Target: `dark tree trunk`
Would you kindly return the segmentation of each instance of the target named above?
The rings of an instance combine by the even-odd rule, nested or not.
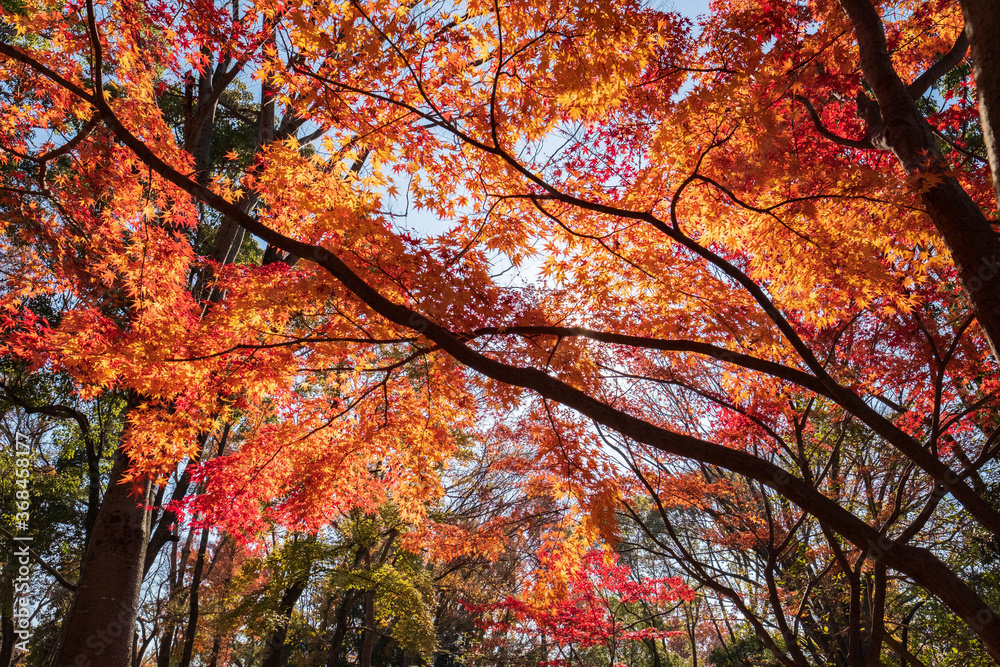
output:
[[[375,610],[375,591],[371,590],[363,592],[364,600],[364,627],[361,646],[358,659],[358,667],[371,667],[372,661],[372,656],[376,639],[376,634],[375,625],[376,621]]]
[[[187,540],[181,549],[180,566],[178,568],[178,543],[174,542],[171,550],[168,599],[172,600],[178,595],[183,583],[184,576],[186,571],[192,537],[192,533],[189,531]],[[170,658],[173,647],[173,641],[177,623],[173,615],[168,613],[165,622],[165,628],[161,635],[157,655],[157,667],[170,667]]]
[[[5,608],[0,616],[0,667],[10,667],[13,657],[13,651],[15,640],[13,619]]]
[[[209,531],[203,529],[195,562],[189,598],[189,614],[181,660],[180,667],[190,667],[194,644],[197,633],[197,624],[199,616],[199,598],[200,588],[204,566],[204,558],[208,543]]]
[[[131,461],[120,449],[81,566],[81,572],[75,596],[63,623],[60,642],[51,664],[57,666],[80,664],[103,665],[110,667],[129,667],[132,661],[133,633],[137,614],[143,565],[149,530],[149,515],[146,509],[150,502],[151,485],[148,481],[137,486],[121,482]]]
[[[14,628],[13,619],[5,612],[0,619],[0,634],[2,634],[2,645],[0,645],[0,667],[9,667],[13,658],[14,634]]]
[[[423,659],[419,654],[415,656],[409,654],[405,652],[403,654],[402,667],[424,667],[426,663],[425,663]]]
[[[218,657],[221,650],[221,644],[222,638],[221,634],[217,633],[214,637],[210,660],[209,659],[208,667],[217,667],[218,663]]]
[[[279,667],[281,663],[282,653],[293,609],[306,587],[306,581],[302,580],[295,583],[285,591],[278,607],[279,617],[282,621],[272,631],[265,645],[264,658],[261,667]]]
[[[199,183],[207,185],[211,176],[211,164],[210,153],[214,130],[214,124],[220,90],[216,89],[229,63],[227,59],[217,65],[212,64],[212,54],[205,52],[210,61],[205,74],[198,77],[197,82],[193,78],[187,81],[185,96],[185,115],[184,140],[185,148],[194,158],[196,177]],[[197,86],[197,102],[193,100]]]
[[[899,655],[901,667],[905,667],[908,665],[911,667],[927,667],[927,665],[909,651],[904,645],[899,642],[890,634],[886,633],[884,636],[885,643],[895,652]]]
[[[966,25],[966,34],[970,43],[983,137],[989,161],[996,198],[1000,202],[1000,11],[995,0],[962,0],[962,7]]]
[[[9,667],[13,658],[13,649],[15,641],[13,612],[14,588],[13,575],[11,571],[14,567],[10,552],[6,550],[0,550],[0,554],[5,557],[5,561],[0,569],[0,667]]]
[[[358,593],[354,590],[346,590],[336,612],[335,627],[331,637],[330,642],[327,663],[327,667],[343,667],[340,658],[343,642],[346,637],[348,626],[350,609],[356,600]]]
[[[897,75],[888,53],[884,29],[880,16],[870,0],[840,0],[849,16],[858,42],[861,70],[877,101],[877,108],[867,115],[880,117],[881,131],[872,140],[875,148],[891,149],[907,172],[932,174],[940,183],[922,194],[922,199],[933,222],[952,254],[963,288],[968,296],[995,358],[1000,360],[1000,240],[979,208],[957,180],[949,174],[929,124],[919,111],[908,87]],[[996,108],[997,95],[1000,91],[1000,73],[996,68],[996,57],[1000,40],[1000,20],[994,0],[967,0],[963,3],[974,58],[985,57],[987,62],[977,64],[976,86],[982,78],[988,90],[980,94],[984,136],[988,131],[987,150],[996,150],[996,138],[991,121],[1000,116],[1000,108]],[[991,153],[995,184],[997,180],[996,162]],[[993,67],[981,76],[977,74],[991,63]]]
[[[172,622],[162,633],[157,652],[157,667],[169,667],[170,663],[170,656],[172,649],[173,637],[176,627]]]
[[[100,494],[101,484],[100,461],[101,455],[94,443],[92,438],[86,438],[86,451],[88,474],[88,495],[84,525],[85,538],[84,549],[88,545],[93,532],[100,506]]]
[[[151,535],[145,556],[143,570],[144,577],[151,568],[159,552],[167,542],[177,539],[172,530],[172,526],[177,523],[178,515],[174,510],[160,508],[158,502],[154,512],[159,512],[158,516],[151,522],[154,526],[151,530]],[[178,503],[186,496],[191,484],[191,473],[193,467],[198,461],[205,444],[205,436],[199,436],[198,454],[188,461],[181,476],[178,480],[171,495],[171,503]],[[227,434],[229,427],[227,424],[226,430]]]
[[[868,647],[866,655],[866,667],[880,667],[880,660],[885,634],[885,603],[887,574],[885,566],[876,562],[874,579],[872,584],[874,588],[871,598],[871,628]]]

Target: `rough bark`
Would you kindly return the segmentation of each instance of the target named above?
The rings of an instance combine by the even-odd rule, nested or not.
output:
[[[966,27],[965,31],[971,46],[974,78],[976,85],[982,131],[992,176],[996,198],[1000,202],[1000,9],[995,0],[963,0],[962,6]]]
[[[77,590],[63,626],[59,646],[50,664],[56,667],[85,664],[124,667],[132,664],[133,634],[138,608],[143,563],[149,530],[149,515],[146,509],[150,501],[151,486],[148,481],[137,486],[122,482],[131,460],[119,450],[82,564]]]
[[[937,184],[921,193],[926,209],[953,256],[962,286],[968,296],[995,358],[1000,361],[1000,240],[981,210],[957,180],[947,173],[947,167],[929,124],[919,111],[907,85],[898,77],[888,53],[884,27],[878,12],[869,0],[840,0],[853,26],[858,45],[862,72],[874,95],[878,109],[870,108],[866,115],[879,117],[880,131],[871,138],[874,147],[891,150],[910,174],[925,174]],[[990,0],[974,0],[964,3],[974,22],[966,28],[974,52],[995,52],[1000,41],[996,4]],[[994,99],[987,99],[985,132],[993,132],[989,115],[1000,113]],[[1000,86],[1000,74],[995,68],[984,76],[984,83]],[[983,40],[989,37],[995,41],[984,46]],[[989,94],[981,94],[981,103]]]

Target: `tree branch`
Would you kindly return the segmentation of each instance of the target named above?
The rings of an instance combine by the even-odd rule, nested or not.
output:
[[[804,106],[812,121],[817,132],[825,138],[839,145],[852,148],[861,149],[871,149],[875,148],[872,143],[870,135],[866,135],[862,140],[855,140],[842,137],[829,130],[823,123],[818,113],[808,98],[797,94],[793,99],[799,102]]]
[[[47,572],[54,577],[57,582],[65,588],[75,592],[77,589],[77,585],[70,582],[63,577],[56,568],[49,564],[35,551],[29,546],[23,544],[22,544],[27,550],[29,555]],[[13,541],[15,536],[2,527],[0,527],[0,532]]]
[[[818,378],[797,369],[730,350],[707,343],[689,340],[669,340],[604,332],[578,327],[540,326],[514,326],[510,327],[484,327],[460,336],[464,341],[484,336],[510,334],[528,337],[536,335],[566,337],[578,337],[611,344],[672,352],[689,352],[703,355],[791,382],[816,393],[835,400],[833,396]]]
[[[731,470],[775,489],[861,549],[878,550],[886,565],[911,577],[915,582],[941,599],[975,631],[993,657],[1000,660],[1000,617],[991,611],[984,622],[983,612],[990,609],[978,594],[929,550],[893,542],[817,489],[772,463],[751,454],[664,428],[623,411],[538,369],[521,367],[495,360],[469,347],[453,332],[406,305],[389,300],[328,249],[285,236],[212,191],[171,167],[122,124],[102,97],[84,94],[97,105],[105,123],[120,141],[165,180],[223,214],[230,215],[255,236],[286,251],[316,262],[372,311],[400,327],[416,331],[438,345],[461,364],[497,382],[529,390],[544,398],[561,404],[598,424],[603,425],[634,441],[667,453]],[[978,497],[958,492],[968,488],[956,483],[951,488],[955,496],[985,525],[994,525],[994,511]],[[919,459],[939,476],[951,479],[950,471],[936,458],[931,463],[921,449]],[[5,44],[0,51],[30,65],[39,64],[33,58]],[[589,209],[601,208],[600,204],[590,203]],[[698,254],[705,256],[712,253],[703,249]]]
[[[908,87],[909,94],[916,100],[921,97],[942,77],[963,61],[969,49],[969,41],[964,26],[951,49],[936,62],[912,82]]]
[[[0,383],[0,400],[5,400],[19,407],[29,414],[41,414],[53,417],[72,419],[76,421],[80,428],[83,438],[89,450],[94,448],[91,436],[91,429],[89,420],[85,414],[71,407],[59,404],[49,404],[38,406],[34,405],[14,394],[7,385]]]

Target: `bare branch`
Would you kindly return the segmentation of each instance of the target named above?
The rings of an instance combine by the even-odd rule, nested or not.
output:
[[[65,588],[71,591],[77,591],[77,585],[72,583],[65,579],[57,569],[48,563],[35,551],[29,546],[22,544],[31,558],[37,562],[44,570],[54,577],[57,582]],[[0,527],[0,532],[13,541],[15,536],[2,527]]]

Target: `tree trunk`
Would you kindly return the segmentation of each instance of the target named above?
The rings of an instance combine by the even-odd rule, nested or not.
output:
[[[151,535],[145,556],[143,570],[144,577],[151,568],[161,548],[169,541],[177,539],[170,528],[177,523],[178,517],[177,513],[171,509],[165,509],[158,503],[153,511],[160,514],[151,521]],[[186,464],[183,472],[177,482],[171,496],[171,503],[178,503],[186,496],[191,484],[191,475],[193,468],[201,458],[202,454],[208,436],[204,434],[198,437],[198,447],[197,452]],[[227,423],[222,438],[222,442],[226,440],[230,427]]]
[[[657,642],[655,639],[645,639],[643,642],[649,652],[651,660],[651,667],[662,667],[662,662],[659,653]]]
[[[60,667],[64,665],[100,665],[108,667],[130,667],[132,660],[133,634],[138,608],[142,571],[149,530],[149,515],[146,509],[150,501],[151,484],[147,481],[137,486],[122,481],[130,463],[129,457],[119,450],[93,531],[81,565],[81,572],[76,593],[62,628],[59,646],[50,664]]]
[[[180,595],[189,556],[193,533],[189,531],[187,540],[181,550],[181,556],[178,560],[178,543],[173,541],[171,550],[170,563],[168,601]],[[173,640],[177,625],[176,620],[169,611],[164,621],[166,627],[161,634],[157,655],[157,667],[170,667],[170,659],[173,646]]]
[[[189,598],[189,614],[181,660],[180,667],[190,667],[194,644],[197,632],[197,625],[199,614],[199,595],[204,565],[204,559],[207,548],[209,533],[208,529],[203,529],[196,558]]]
[[[356,590],[348,590],[344,592],[343,597],[337,610],[334,631],[331,637],[327,662],[327,667],[343,667],[340,658],[341,649],[348,630],[348,625],[350,608],[355,602],[357,595]]]
[[[376,638],[375,625],[376,621],[375,612],[375,590],[364,591],[364,627],[361,647],[359,652],[358,667],[371,667],[372,656]]]
[[[995,196],[1000,202],[1000,11],[995,0],[962,0],[966,34],[970,43],[973,63],[973,70],[977,93],[982,131],[993,181]]]
[[[1000,240],[979,208],[955,177],[950,175],[929,124],[917,108],[908,88],[897,74],[888,53],[884,29],[880,16],[869,0],[840,0],[849,16],[858,42],[861,70],[877,101],[877,113],[881,118],[882,130],[872,140],[875,147],[891,150],[909,174],[925,173],[934,177],[938,184],[922,193],[922,199],[937,230],[942,236],[954,259],[961,283],[969,298],[995,359],[1000,360]],[[975,59],[979,51],[988,61],[977,65],[977,72],[992,63],[994,68],[984,73],[982,77],[989,90],[980,94],[984,136],[988,131],[987,146],[996,140],[990,119],[996,120],[1000,112],[996,105],[1000,76],[995,67],[996,44],[1000,43],[1000,22],[994,0],[967,0],[963,4],[969,21],[967,28]],[[997,168],[994,163],[994,184],[997,180]]]
[[[13,650],[15,637],[14,634],[14,625],[12,617],[4,611],[0,619],[0,634],[2,634],[2,638],[0,638],[0,667],[10,667],[13,657]]]
[[[84,532],[85,536],[84,545],[85,550],[91,538],[100,506],[100,498],[101,480],[100,461],[101,455],[94,443],[93,438],[86,437],[86,450],[88,477],[88,494],[84,524]]]
[[[7,553],[7,561],[3,565],[0,575],[0,667],[10,667],[13,657],[13,649],[15,641],[13,610],[13,578],[9,570],[13,567],[11,563],[11,556]]]
[[[208,545],[209,533],[208,529],[203,529],[201,534],[190,588],[189,607],[189,614],[181,660],[180,667],[189,667],[191,662],[199,615],[200,587],[203,577],[206,550]],[[216,456],[222,456],[231,427],[227,424],[222,435],[219,439]],[[191,464],[200,459],[200,454],[204,452],[206,436],[199,436],[199,456],[191,461]],[[171,581],[179,586],[183,584],[184,573],[186,569],[187,557],[184,558],[185,567],[181,569],[178,578]],[[174,495],[179,499],[183,497],[187,484],[181,489],[180,481]],[[143,575],[147,571],[152,561],[147,556],[143,570]],[[182,476],[182,481],[186,478],[190,483],[189,465]],[[160,525],[168,519],[168,513],[165,512]],[[162,543],[156,543],[156,548],[161,547]],[[217,548],[212,563],[218,554]]]
[[[927,665],[920,660],[890,634],[886,633],[884,636],[885,643],[889,645],[892,650],[900,656],[901,667],[905,667],[908,665],[911,667],[927,667]]]
[[[163,632],[157,650],[157,667],[169,667],[174,635],[176,627],[175,623],[170,623]]]
[[[295,583],[285,591],[278,607],[279,616],[283,621],[273,629],[265,645],[264,657],[261,667],[280,667],[284,643],[287,636],[288,627],[294,607],[306,587],[306,581],[302,580]]]
[[[208,667],[217,667],[219,654],[221,650],[222,634],[218,632],[214,636],[210,660],[209,659]]]

